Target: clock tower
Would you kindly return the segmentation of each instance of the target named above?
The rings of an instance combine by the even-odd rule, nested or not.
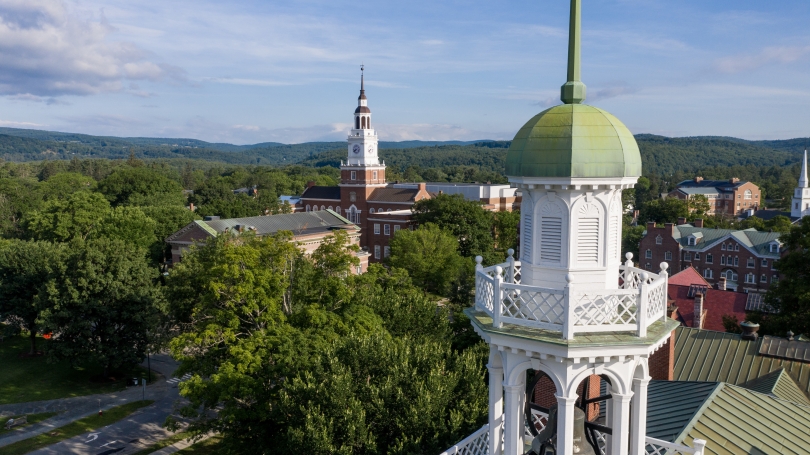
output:
[[[348,137],[348,158],[346,162],[341,164],[341,185],[366,185],[385,186],[385,165],[381,164],[378,155],[378,138],[376,132],[371,126],[371,115],[364,89],[364,80],[363,69],[361,65],[361,87],[358,99],[358,106],[354,113],[353,126]]]

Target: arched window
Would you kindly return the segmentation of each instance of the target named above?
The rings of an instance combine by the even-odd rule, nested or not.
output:
[[[361,125],[363,129],[366,129],[366,117],[362,117],[361,121]]]
[[[325,210],[325,206],[321,205],[323,206],[320,207],[321,211]]]
[[[311,208],[310,205],[306,205],[306,212],[309,212]]]
[[[391,212],[392,211],[389,207],[387,210],[387,212]]]
[[[370,208],[369,210],[369,214],[370,212],[371,214],[375,213],[375,209],[374,208]]]
[[[338,215],[342,214],[341,213],[341,209],[339,206],[335,208],[337,209],[335,210]]]
[[[333,206],[329,206],[328,209],[329,210],[333,210]]]
[[[360,118],[358,115],[355,119],[355,129],[360,129]]]
[[[370,117],[368,117],[367,120],[367,128],[370,129]]]

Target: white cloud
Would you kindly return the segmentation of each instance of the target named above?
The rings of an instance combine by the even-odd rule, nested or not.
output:
[[[243,78],[227,78],[210,77],[202,79],[205,81],[217,83],[252,86],[280,86],[291,85],[293,83],[270,80],[253,79]]]
[[[784,46],[780,47],[767,47],[755,54],[746,54],[724,57],[716,60],[712,68],[723,73],[737,73],[756,69],[774,63],[779,63],[783,64],[790,63],[803,59],[810,54],[810,46]]]
[[[6,127],[17,128],[39,128],[44,127],[47,125],[37,123],[16,121],[0,120],[0,126]]]
[[[129,42],[111,40],[110,35],[115,29],[109,25],[103,15],[96,19],[85,19],[72,12],[62,0],[0,0],[0,95],[30,95],[36,97],[54,97],[64,95],[86,95],[124,90],[126,80],[146,80],[153,81],[170,78],[182,79],[183,71],[176,67],[157,61],[152,54]]]

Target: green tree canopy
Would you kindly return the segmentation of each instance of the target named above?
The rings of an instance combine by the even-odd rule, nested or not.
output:
[[[520,221],[520,211],[501,211],[494,214],[494,227],[497,246],[499,250],[504,251],[517,248],[517,234]]]
[[[145,215],[139,207],[119,206],[109,211],[98,223],[91,233],[90,237],[95,238],[106,238],[122,240],[145,251],[149,251],[158,240],[155,235],[156,227],[157,223],[151,218]]]
[[[74,239],[86,239],[92,230],[110,212],[110,206],[106,199],[100,194],[91,192],[76,192],[64,199],[56,199],[46,202],[41,210],[29,213],[27,217],[26,230],[33,239],[42,240],[64,242]]]
[[[775,265],[780,274],[780,279],[777,284],[771,286],[765,297],[765,302],[778,312],[765,316],[759,315],[754,318],[762,321],[762,332],[782,336],[789,330],[799,334],[810,335],[810,266],[810,217],[803,217],[801,224],[780,238],[786,253]]]
[[[78,191],[94,191],[97,185],[96,181],[92,178],[78,173],[70,172],[61,172],[51,176],[45,181],[41,183],[40,188],[45,200],[56,199],[63,199]]]
[[[679,217],[687,218],[689,213],[686,201],[673,197],[668,197],[663,199],[656,199],[648,201],[641,208],[639,218],[639,224],[644,224],[649,221],[660,223],[676,223]]]
[[[463,259],[458,252],[459,242],[453,234],[440,228],[435,224],[427,223],[412,231],[408,230],[400,230],[390,241],[390,255],[387,259],[387,264],[407,271],[415,285],[429,292],[444,296],[450,293],[452,284],[457,280],[462,268]]]
[[[483,256],[488,263],[495,260],[493,235],[492,234],[493,214],[483,209],[479,201],[468,201],[461,195],[453,195],[441,194],[433,198],[420,200],[413,205],[414,219],[419,224],[432,223],[452,233],[458,239],[460,254],[465,257]]]
[[[98,184],[98,189],[109,201],[113,206],[124,205],[156,206],[167,205],[184,205],[185,201],[180,184],[156,171],[147,167],[125,167],[116,170]]]

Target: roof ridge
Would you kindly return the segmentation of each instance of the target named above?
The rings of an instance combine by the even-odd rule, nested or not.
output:
[[[690,420],[675,439],[672,443],[679,444],[683,443],[683,439],[696,424],[699,419],[711,403],[715,396],[717,396],[722,388],[729,384],[722,382],[717,382],[717,385],[713,391],[706,397],[701,405],[696,412],[695,412]],[[709,381],[692,381],[695,382],[711,382]]]

